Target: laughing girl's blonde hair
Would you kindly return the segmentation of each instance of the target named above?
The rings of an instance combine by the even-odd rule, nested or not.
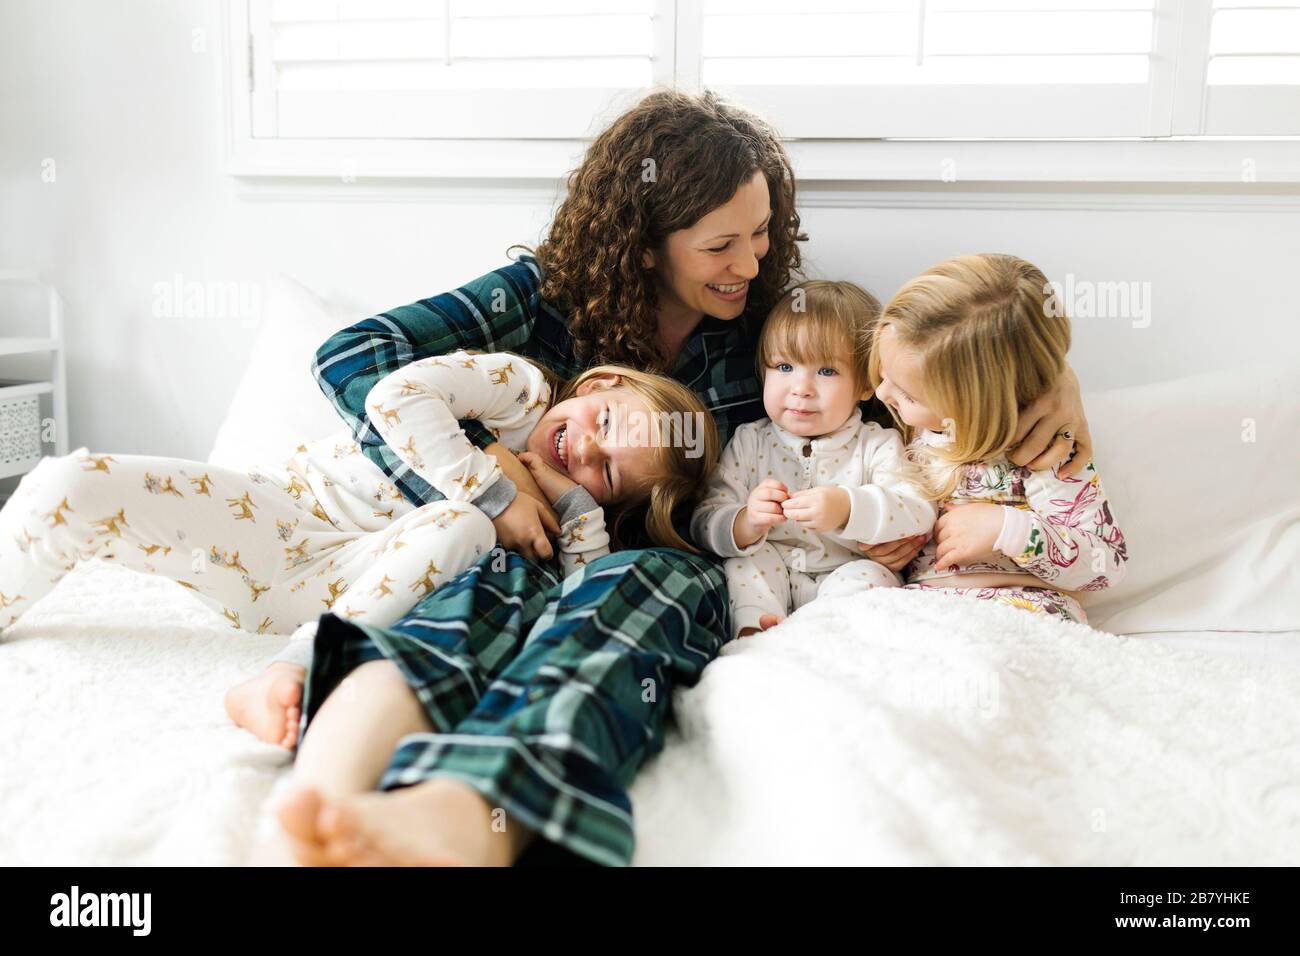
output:
[[[884,328],[893,328],[899,345],[920,355],[927,404],[944,421],[951,445],[912,445],[925,491],[934,499],[947,498],[956,487],[961,465],[1003,455],[1013,440],[1021,410],[1054,387],[1063,370],[1071,339],[1070,323],[1043,272],[1023,259],[1002,253],[954,257],[930,268],[905,284],[886,305],[874,334],[869,367],[872,388],[878,388],[881,381],[878,339]],[[895,416],[897,424],[910,443],[916,432]]]

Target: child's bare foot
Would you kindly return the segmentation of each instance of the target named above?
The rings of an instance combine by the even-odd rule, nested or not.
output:
[[[764,614],[760,616],[758,627],[751,626],[743,628],[737,633],[737,638],[743,638],[765,631],[775,626],[783,621],[784,617],[771,614]]]
[[[276,744],[291,750],[296,747],[305,674],[305,667],[278,660],[269,666],[262,673],[231,688],[225,696],[225,706],[228,714],[237,725],[248,730],[263,741]]]
[[[531,836],[530,830],[492,809],[478,791],[456,780],[439,777],[405,789],[330,797],[310,787],[291,793],[279,807],[278,816],[297,862],[311,866],[423,866],[510,865]]]

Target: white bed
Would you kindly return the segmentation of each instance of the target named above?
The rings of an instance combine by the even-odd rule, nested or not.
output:
[[[1296,369],[1204,376],[1087,396],[1101,474],[1131,547],[1131,572],[1122,587],[1088,604],[1096,631],[978,602],[896,590],[808,606],[774,632],[728,646],[697,688],[677,692],[677,726],[633,786],[640,863],[849,863],[1278,864],[1300,860],[1300,682],[1300,402],[1288,394]],[[0,651],[0,795],[0,865],[233,864],[244,862],[274,790],[286,780],[290,757],[228,724],[221,697],[231,682],[258,669],[286,638],[237,632],[176,585],[96,561],[77,569],[30,611]],[[305,372],[312,348],[347,319],[287,280],[276,283],[256,355],[210,457],[226,465],[254,464],[338,425]],[[271,430],[256,412],[263,407],[294,409]],[[302,381],[282,383],[284,368],[303,368]]]

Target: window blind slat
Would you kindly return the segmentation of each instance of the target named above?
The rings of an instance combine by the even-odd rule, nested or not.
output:
[[[677,0],[248,0],[259,43],[251,122],[260,136],[344,138],[507,137],[511,98],[537,112],[517,124],[519,138],[579,135],[583,113],[665,81],[713,87],[766,114],[786,135],[806,137],[1141,136],[1182,135],[1300,134],[1300,38],[1300,2],[1291,0],[889,0]]]
[[[1248,4],[1237,0],[1215,0],[1210,28],[1203,131],[1209,135],[1300,135],[1300,2],[1257,2]]]

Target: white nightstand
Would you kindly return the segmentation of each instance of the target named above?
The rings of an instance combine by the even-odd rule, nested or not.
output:
[[[68,453],[65,357],[63,326],[63,302],[56,289],[41,282],[34,274],[11,270],[0,270],[0,284],[30,284],[45,290],[48,309],[48,337],[23,337],[0,335],[0,357],[23,354],[46,353],[50,356],[50,373],[48,379],[35,381],[15,381],[0,374],[0,479],[23,475],[36,465],[48,451],[43,440],[46,422],[41,415],[41,395],[50,394],[52,398],[53,422],[53,454],[60,456]],[[7,330],[15,328],[16,322],[4,321],[2,327]]]

